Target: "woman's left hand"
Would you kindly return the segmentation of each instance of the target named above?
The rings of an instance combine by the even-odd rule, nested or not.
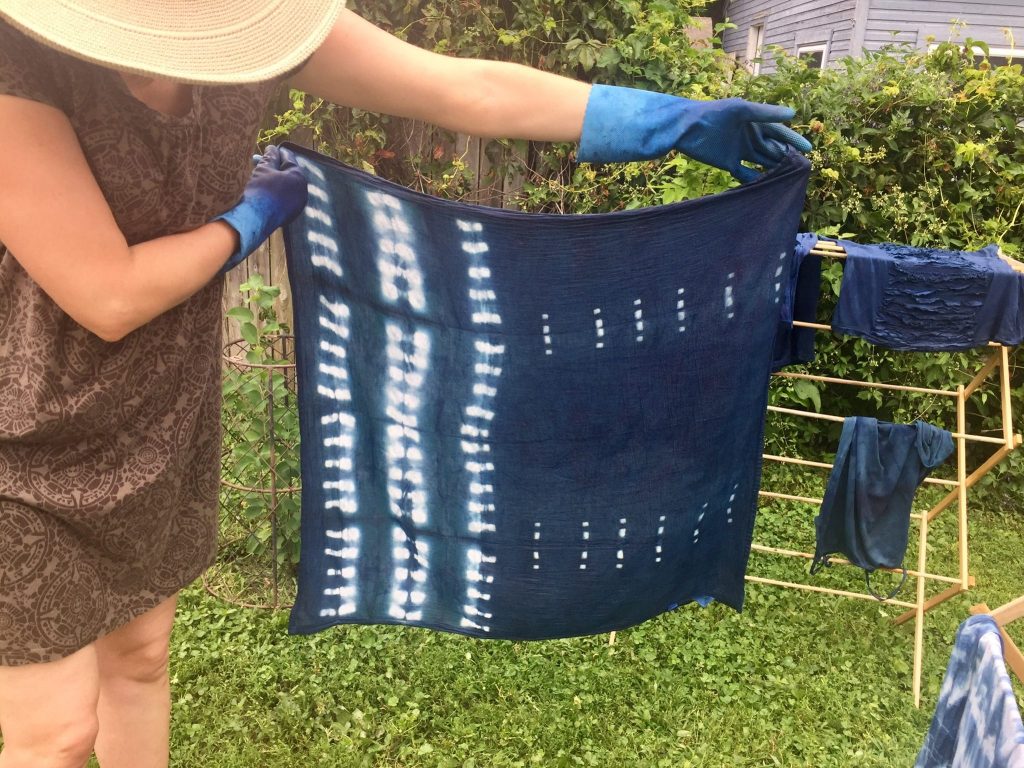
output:
[[[233,208],[213,220],[227,222],[239,235],[239,247],[224,266],[221,272],[226,272],[239,264],[269,237],[271,233],[298,215],[307,203],[307,183],[305,175],[287,151],[270,145],[258,162],[248,183],[243,192],[242,200]]]
[[[661,93],[628,88],[597,85],[593,87],[587,106],[577,159],[587,162],[611,162],[653,159],[675,149],[699,161],[728,171],[742,183],[757,179],[760,174],[742,163],[747,162],[769,169],[779,163],[791,148],[804,153],[811,149],[810,142],[782,123],[791,120],[795,112],[789,107],[749,102],[739,98],[705,101],[692,100]]]

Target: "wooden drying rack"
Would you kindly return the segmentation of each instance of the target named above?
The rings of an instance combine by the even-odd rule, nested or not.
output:
[[[1021,435],[1013,433],[1010,393],[1010,372],[1008,347],[990,343],[991,353],[971,381],[954,389],[937,389],[857,380],[802,373],[777,372],[778,377],[857,387],[931,395],[947,398],[955,407],[956,430],[952,433],[956,450],[957,480],[926,478],[926,483],[950,488],[945,497],[929,509],[912,513],[910,518],[918,524],[918,560],[916,570],[907,569],[908,581],[916,578],[916,595],[914,601],[890,599],[883,602],[907,609],[893,621],[898,624],[915,619],[913,671],[912,689],[915,707],[920,707],[923,648],[923,627],[925,613],[945,601],[968,590],[975,582],[970,574],[967,532],[967,491],[1022,443]],[[930,573],[927,569],[927,543],[929,524],[942,512],[955,504],[957,510],[958,572],[955,576]],[[1001,406],[1002,435],[998,437],[967,433],[966,403],[999,369],[995,385],[998,389]],[[750,582],[866,600],[877,600],[871,594],[747,575]],[[987,444],[994,446],[994,452],[971,473],[967,473],[966,451],[968,443]],[[792,417],[841,422],[845,417],[776,406],[767,406],[770,412]],[[826,258],[846,259],[846,252],[838,243],[820,241],[810,253]],[[794,558],[812,559],[814,554],[753,543],[752,551]],[[767,461],[830,469],[832,464],[803,458],[764,454]],[[819,507],[823,499],[761,490],[760,497],[800,502]],[[1002,608],[1005,623],[1024,614],[1024,597]],[[793,326],[832,331],[829,325],[796,321]],[[944,585],[941,590],[929,596],[928,582]],[[849,565],[847,560],[831,559],[832,564]]]
[[[990,610],[988,606],[983,603],[971,607],[971,614],[988,614],[994,619],[999,627],[1003,642],[1003,649],[1004,659],[1009,669],[1024,683],[1024,655],[1005,630],[1006,625],[1018,619],[1024,618],[1024,595],[994,610]]]
[[[951,490],[927,511],[911,513],[911,519],[919,524],[917,570],[907,569],[908,580],[916,579],[915,601],[888,599],[881,602],[907,609],[893,620],[898,625],[915,619],[912,685],[914,705],[920,707],[923,654],[923,625],[926,612],[974,586],[974,578],[970,575],[967,531],[967,491],[1022,443],[1022,436],[1013,432],[1010,379],[1009,347],[989,342],[990,354],[970,382],[952,389],[938,389],[841,378],[814,374],[778,372],[774,375],[780,378],[801,379],[823,383],[940,396],[955,402],[956,431],[951,433],[955,443],[957,479],[925,478],[925,484],[945,486]],[[956,503],[957,508],[958,572],[955,576],[927,572],[927,541],[929,525],[939,514]],[[985,385],[997,368],[1000,373],[996,382],[1001,406],[1002,437],[967,433],[966,402]],[[871,601],[879,600],[867,592],[856,592],[756,576],[748,574],[745,578],[749,582]],[[995,446],[993,453],[969,475],[966,469],[966,447],[969,442]],[[843,423],[846,417],[769,405],[769,413]],[[754,542],[751,551],[813,561],[813,553],[762,545]],[[763,460],[831,470],[832,463],[763,453]],[[1023,597],[991,613],[1001,625],[1024,615]],[[810,253],[824,258],[846,259],[845,249],[837,243],[820,240]],[[1024,681],[1024,658],[1003,629],[1008,663]],[[764,498],[789,500],[819,507],[823,499],[763,490],[758,495]],[[794,321],[793,326],[831,332],[831,326],[817,323]],[[948,585],[928,597],[928,581]],[[1002,256],[1014,270],[1024,272],[1024,265]],[[851,565],[846,559],[830,558],[830,564]],[[616,633],[611,632],[608,644],[614,644]],[[980,611],[988,612],[987,606],[975,606]]]

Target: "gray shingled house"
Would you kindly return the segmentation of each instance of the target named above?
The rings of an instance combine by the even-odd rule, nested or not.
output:
[[[778,45],[791,54],[806,57],[816,65],[823,66],[848,54],[858,55],[864,50],[876,50],[889,42],[899,42],[922,48],[927,47],[932,39],[942,41],[949,39],[955,19],[967,25],[959,31],[959,41],[968,37],[986,42],[990,47],[990,60],[1000,63],[1012,56],[1024,64],[1024,0],[994,0],[987,2],[972,0],[718,0],[709,9],[715,21],[726,19],[738,26],[723,33],[723,48],[755,71],[771,71],[774,66],[767,46]]]

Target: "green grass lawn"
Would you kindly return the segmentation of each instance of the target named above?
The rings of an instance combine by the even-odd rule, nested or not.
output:
[[[889,619],[898,612],[883,605],[750,584],[743,614],[716,604],[704,609],[690,605],[623,632],[611,647],[606,636],[531,643],[483,641],[409,628],[364,626],[335,628],[307,638],[286,635],[286,613],[235,608],[194,587],[183,593],[172,646],[173,766],[413,766],[477,768],[505,766],[911,766],[925,736],[957,626],[981,600],[994,607],[1024,592],[1024,510],[974,510],[971,520],[972,569],[978,587],[936,608],[926,619],[923,707],[915,710],[911,700],[912,624],[894,628]],[[755,539],[768,544],[813,546],[813,510],[792,505],[762,511]],[[803,580],[806,564],[764,555],[752,555],[750,573]],[[956,542],[947,522],[930,540],[929,566],[948,574]],[[863,579],[857,573],[828,573],[823,582],[856,587]],[[1024,643],[1024,626],[1011,630]]]

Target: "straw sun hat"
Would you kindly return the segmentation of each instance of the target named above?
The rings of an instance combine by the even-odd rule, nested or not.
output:
[[[313,54],[326,37],[345,4],[345,0],[0,0],[0,16],[28,35],[49,46],[94,63],[132,73],[162,77],[189,83],[233,83],[265,81],[295,69]]]

